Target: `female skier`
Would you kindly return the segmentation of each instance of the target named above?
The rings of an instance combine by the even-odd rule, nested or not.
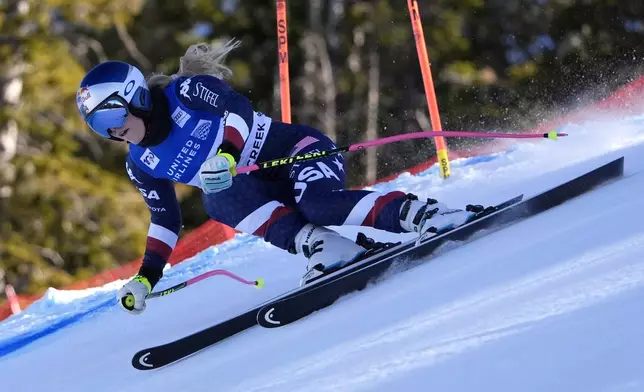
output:
[[[172,184],[177,182],[201,188],[206,211],[211,218],[243,232],[253,234],[280,248],[295,254],[303,254],[309,261],[301,285],[325,273],[325,268],[342,266],[363,255],[365,248],[325,227],[329,225],[363,225],[390,232],[436,232],[465,223],[477,212],[451,209],[433,199],[425,201],[399,191],[384,193],[362,190],[346,190],[343,157],[339,155],[237,175],[236,168],[259,162],[335,148],[334,143],[320,131],[305,125],[279,122],[255,110],[248,99],[235,91],[223,80],[232,74],[223,62],[228,53],[240,44],[232,40],[219,47],[202,44],[192,45],[181,59],[178,72],[170,76],[155,74],[146,80],[140,70],[126,63],[115,61],[104,62],[91,69],[81,81],[77,94],[78,109],[90,129],[105,138],[129,143],[126,167],[130,180],[140,191],[151,213],[151,219],[143,262],[138,274],[118,291],[119,305],[131,314],[138,314],[145,310],[145,299],[162,276],[163,269],[177,241],[182,222],[180,209]],[[122,300],[131,294],[135,299],[132,305]]]

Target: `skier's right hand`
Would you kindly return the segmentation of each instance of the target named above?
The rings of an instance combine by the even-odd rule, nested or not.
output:
[[[141,313],[145,310],[146,306],[145,300],[152,290],[152,286],[149,281],[145,276],[138,274],[132,280],[125,284],[117,293],[117,297],[119,306],[128,313],[133,315],[137,315]]]
[[[236,174],[236,163],[234,158],[230,154],[219,151],[217,155],[205,161],[201,166],[199,174],[203,191],[207,194],[216,193],[227,189],[232,186],[233,178]]]

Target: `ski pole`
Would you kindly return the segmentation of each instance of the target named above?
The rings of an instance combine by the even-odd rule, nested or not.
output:
[[[559,133],[555,131],[544,133],[533,134],[529,133],[494,133],[472,132],[446,131],[434,132],[436,131],[422,131],[397,135],[328,150],[275,159],[239,168],[235,171],[239,174],[251,172],[256,170],[276,167],[301,162],[319,159],[328,156],[387,144],[401,141],[424,138],[430,138],[435,137],[439,134],[444,137],[488,138],[505,138],[528,139],[546,138],[556,140],[560,137],[567,136],[567,133]]]
[[[226,276],[246,285],[251,285],[258,289],[264,288],[264,278],[259,278],[253,281],[246,280],[226,270],[219,269],[207,272],[180,283],[167,289],[149,294],[146,298],[147,299],[157,298],[171,294],[184,288],[196,283],[209,277],[219,275]],[[130,310],[133,309],[135,301],[133,294],[128,294],[120,300],[125,308]]]
[[[147,299],[160,297],[168,295],[207,278],[216,275],[226,276],[247,285],[252,285],[259,289],[261,289],[264,285],[264,278],[259,278],[253,281],[246,280],[226,270],[219,269],[207,272],[187,280],[169,288],[161,291],[151,293],[147,298]]]

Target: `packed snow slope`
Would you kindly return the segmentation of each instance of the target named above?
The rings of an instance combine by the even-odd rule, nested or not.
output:
[[[397,180],[374,187],[384,191],[399,189],[459,206],[469,203],[491,204],[523,192],[528,197],[566,181],[616,157],[626,156],[625,177],[548,211],[436,257],[431,262],[392,277],[361,292],[348,295],[333,305],[287,327],[269,331],[256,326],[181,362],[156,371],[140,372],[130,366],[131,355],[143,348],[165,343],[226,319],[297,285],[306,260],[279,250],[251,236],[240,235],[228,243],[207,250],[167,271],[159,290],[211,269],[225,268],[248,279],[265,277],[266,287],[260,291],[224,277],[213,277],[166,297],[150,300],[145,314],[131,317],[115,307],[114,294],[122,281],[99,289],[74,292],[49,291],[45,297],[21,314],[0,323],[0,378],[3,391],[414,391],[644,391],[644,174],[644,116],[574,124],[561,129],[571,135],[560,140],[515,144],[503,153],[452,162],[453,176],[447,181],[440,180],[435,167],[415,177],[404,173]],[[361,229],[380,240],[407,240],[411,235],[397,235]],[[340,233],[353,237],[360,228],[341,228]]]

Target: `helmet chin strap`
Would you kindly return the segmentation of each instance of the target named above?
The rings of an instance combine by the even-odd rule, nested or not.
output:
[[[153,128],[152,123],[148,123],[145,119],[144,121],[145,127],[145,133],[143,138],[137,145],[144,147],[150,147],[155,146],[163,142],[167,137],[169,132],[163,132],[159,130]]]

